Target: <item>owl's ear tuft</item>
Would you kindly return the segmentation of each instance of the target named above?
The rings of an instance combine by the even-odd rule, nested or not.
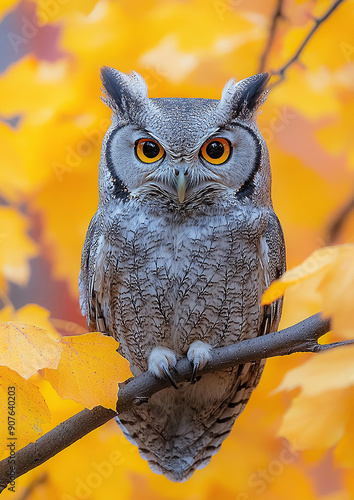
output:
[[[103,89],[104,94],[102,98],[103,102],[119,115],[123,118],[132,119],[144,108],[148,105],[149,102],[146,83],[142,76],[135,72],[129,74],[125,74],[113,68],[103,66],[101,69],[101,80],[103,85]]]
[[[226,84],[223,90],[219,106],[222,111],[233,118],[252,119],[256,110],[263,104],[267,97],[268,91],[267,87],[270,77],[270,73],[261,73],[247,78],[239,82],[232,79]]]

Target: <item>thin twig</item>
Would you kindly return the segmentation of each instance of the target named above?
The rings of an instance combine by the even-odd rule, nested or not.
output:
[[[33,480],[28,486],[16,500],[27,500],[34,491],[38,486],[44,483],[48,480],[48,474],[47,472],[43,472],[37,477],[33,479]]]
[[[350,342],[322,345],[318,344],[318,339],[330,330],[330,319],[323,319],[319,313],[291,327],[281,331],[212,350],[212,356],[206,367],[200,371],[200,375],[225,369],[230,367],[271,357],[291,354],[297,352],[315,352],[345,344]],[[87,434],[116,416],[114,411],[99,406],[90,411],[86,409],[67,420],[37,440],[17,452],[14,457],[16,466],[16,478],[43,463]],[[117,412],[121,414],[132,406],[144,403],[155,393],[170,387],[170,383],[165,379],[157,379],[147,371],[139,376],[128,380],[120,386],[117,408]],[[174,375],[175,381],[179,383],[190,380],[192,373],[192,368],[190,362],[184,358],[178,361]],[[9,482],[10,473],[8,459],[0,461],[0,492],[5,488]]]
[[[295,53],[288,62],[284,64],[281,68],[275,71],[272,71],[272,74],[277,75],[280,77],[272,86],[273,87],[279,84],[285,77],[286,72],[293,63],[297,61],[310,40],[318,29],[324,22],[337,8],[345,0],[336,0],[332,5],[325,13],[321,18],[314,19],[314,25],[301,44]]]
[[[347,219],[354,209],[354,195],[351,196],[344,206],[343,206],[334,219],[330,224],[327,232],[326,243],[327,245],[331,245],[335,243]]]
[[[279,19],[283,18],[282,8],[284,0],[277,0],[277,3],[274,12],[272,16],[271,23],[269,29],[267,41],[263,52],[260,59],[259,69],[258,72],[260,73],[264,72],[266,65],[267,60],[272,47],[276,31],[277,24]]]

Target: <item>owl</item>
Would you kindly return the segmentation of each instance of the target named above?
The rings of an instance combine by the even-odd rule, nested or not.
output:
[[[282,230],[271,201],[271,178],[268,150],[255,121],[258,108],[266,100],[269,75],[265,73],[252,76],[241,81],[230,80],[224,87],[220,100],[196,98],[148,98],[146,82],[138,73],[124,74],[112,68],[103,67],[101,74],[104,91],[103,101],[112,109],[112,123],[103,140],[99,171],[99,204],[89,226],[83,249],[79,281],[81,310],[87,319],[89,331],[101,331],[119,341],[119,351],[130,363],[134,377],[147,370],[156,377],[167,377],[171,383],[169,388],[153,395],[149,401],[119,415],[118,423],[126,437],[138,447],[141,456],[148,461],[151,470],[177,482],[184,482],[198,469],[203,468],[218,450],[248,401],[261,376],[263,362],[249,363],[198,377],[198,372],[209,360],[212,349],[266,334],[277,329],[281,312],[281,300],[262,308],[261,299],[264,290],[285,271],[285,252]],[[182,357],[187,357],[193,367],[193,380],[176,385],[173,376],[175,363]]]

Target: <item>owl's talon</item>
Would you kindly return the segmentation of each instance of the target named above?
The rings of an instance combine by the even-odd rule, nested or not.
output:
[[[169,371],[166,367],[163,367],[162,369],[165,375],[170,382],[172,386],[176,389],[178,389],[178,387],[175,381],[171,375]]]
[[[150,373],[159,378],[163,377],[168,379],[174,388],[178,389],[177,385],[170,372],[170,369],[175,367],[177,360],[176,356],[173,351],[165,347],[157,346],[151,351],[148,362],[148,368]]]
[[[190,382],[195,383],[198,379],[196,376],[198,369],[202,369],[206,364],[210,360],[211,356],[210,352],[212,348],[212,346],[204,342],[197,340],[191,344],[188,350],[187,355],[187,359],[192,363],[193,367],[192,376]]]
[[[193,368],[192,375],[190,381],[191,384],[195,384],[197,381],[196,374],[199,367],[199,361],[197,361],[197,362],[193,364]]]

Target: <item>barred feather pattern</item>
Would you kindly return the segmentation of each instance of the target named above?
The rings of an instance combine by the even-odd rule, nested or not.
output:
[[[148,355],[156,345],[169,347],[179,356],[185,356],[191,343],[198,339],[217,347],[261,335],[277,328],[279,317],[277,310],[272,312],[270,322],[260,307],[261,295],[276,273],[275,266],[269,265],[270,249],[266,239],[271,238],[269,231],[273,229],[268,209],[243,206],[241,210],[232,197],[225,202],[225,195],[216,206],[190,208],[190,213],[161,214],[161,207],[153,202],[147,205],[135,199],[117,207],[106,222],[104,232],[98,218],[95,223],[87,260],[88,267],[83,269],[81,279],[86,290],[81,294],[86,298],[91,330],[99,329],[115,337],[120,343],[120,353],[130,361],[134,376],[146,370]],[[254,363],[203,376],[196,384],[183,383],[178,391],[172,388],[154,395],[149,402],[127,412],[117,420],[126,436],[137,445],[143,458],[147,459],[152,469],[174,481],[183,481],[189,478],[195,469],[204,467],[229,433],[237,416],[241,413],[259,379],[264,363]]]
[[[126,75],[112,68],[102,68],[103,101],[113,110],[112,123],[103,140],[99,176],[99,207],[89,226],[83,250],[79,283],[81,310],[86,316],[90,331],[99,330],[118,339],[120,353],[127,359],[135,376],[149,369],[156,376],[169,375],[158,365],[167,351],[171,376],[175,359],[186,356],[197,369],[202,352],[262,335],[277,329],[281,311],[281,300],[261,308],[263,291],[285,271],[285,249],[281,226],[274,212],[271,199],[271,174],[267,146],[255,122],[258,108],[266,98],[269,75],[262,73],[238,82],[231,80],[226,85],[220,99],[149,98],[144,80],[138,74]],[[119,416],[118,422],[127,438],[138,446],[141,456],[147,460],[152,470],[178,482],[186,481],[197,468],[203,468],[218,450],[245,406],[259,380],[264,363],[258,362],[204,375],[194,384],[186,382],[153,395],[148,402],[135,407]]]

